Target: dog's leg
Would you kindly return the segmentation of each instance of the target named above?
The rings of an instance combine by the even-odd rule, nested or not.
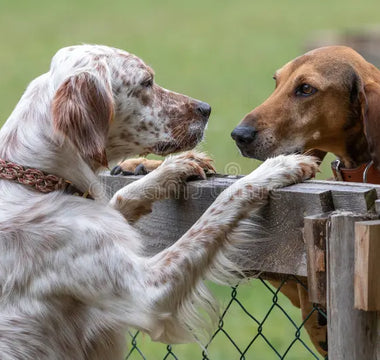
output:
[[[169,157],[155,170],[144,177],[130,184],[116,192],[110,202],[111,206],[122,213],[129,223],[133,223],[142,216],[151,212],[153,202],[159,200],[172,197],[183,189],[186,182],[189,178],[196,176],[205,179],[206,177],[205,173],[215,171],[211,163],[211,159],[204,154],[192,151],[178,155]]]
[[[139,253],[140,236],[130,225],[125,223],[118,213],[108,208],[100,217],[83,217],[79,228],[65,228],[64,236],[52,244],[60,250],[48,252],[41,260],[41,270],[28,285],[28,294],[38,294],[43,301],[56,307],[59,301],[64,310],[51,313],[52,320],[41,314],[40,310],[22,320],[28,325],[33,318],[38,324],[68,320],[67,326],[71,326],[78,313],[86,324],[84,332],[78,341],[83,341],[86,347],[92,348],[96,344],[96,352],[102,353],[99,348],[116,347],[112,354],[122,351],[121,337],[113,338],[112,331],[123,333],[128,326],[147,332],[154,339],[170,343],[199,340],[196,329],[214,330],[208,325],[207,316],[217,321],[217,308],[202,281],[207,278],[224,283],[235,283],[243,270],[229,260],[231,255],[239,251],[239,244],[252,239],[242,239],[239,234],[229,236],[238,223],[254,210],[258,210],[265,202],[269,191],[313,176],[317,167],[313,158],[298,155],[278,157],[267,161],[253,173],[239,180],[223,192],[191,229],[173,245],[155,256],[148,258]],[[73,208],[72,222],[84,215],[81,208]],[[66,299],[72,299],[73,307],[79,312],[67,312]],[[22,334],[15,334],[12,343],[23,343]],[[64,341],[73,342],[62,337],[54,342],[67,346]],[[47,331],[43,330],[37,336],[39,342]],[[80,349],[69,349],[73,354]],[[173,168],[179,170],[174,160]],[[101,205],[93,204],[101,209]]]
[[[314,159],[300,155],[282,156],[268,160],[260,167],[249,175],[239,180],[223,192],[211,206],[194,225],[173,245],[147,261],[145,273],[146,294],[152,294],[152,311],[157,314],[157,321],[155,326],[148,331],[153,339],[165,342],[179,342],[192,340],[187,335],[194,335],[193,330],[206,327],[204,316],[200,316],[197,310],[202,307],[215,321],[217,313],[213,302],[202,283],[202,279],[209,278],[225,283],[235,281],[243,269],[239,269],[238,264],[233,264],[227,259],[234,251],[238,251],[238,247],[242,240],[238,238],[233,239],[228,237],[239,222],[251,212],[260,209],[265,202],[269,191],[275,188],[285,186],[314,176],[317,166]],[[192,337],[193,342],[200,337]]]
[[[297,285],[299,295],[300,307],[302,312],[302,316],[303,320],[308,319],[305,323],[305,328],[310,337],[311,340],[315,347],[322,356],[326,356],[328,348],[327,347],[327,319],[321,314],[316,310],[313,311],[313,304],[309,300],[307,291],[302,285],[298,284]]]
[[[284,283],[278,280],[269,280],[269,283],[277,289],[281,286],[280,290],[291,302],[293,306],[301,308],[303,320],[307,319],[304,326],[309,335],[312,342],[320,354],[323,356],[327,356],[327,321],[325,317],[316,310],[313,310],[313,305],[308,298],[308,293],[304,286],[295,281],[288,281]]]

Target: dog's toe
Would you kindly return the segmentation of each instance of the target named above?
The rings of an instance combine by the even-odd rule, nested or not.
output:
[[[110,175],[117,175],[123,172],[122,171],[122,170],[120,166],[119,165],[115,166],[110,172]]]
[[[144,163],[143,165],[142,163],[138,165],[134,171],[134,175],[144,175],[148,174],[148,171],[144,165]]]
[[[120,163],[111,171],[111,175],[115,175],[119,174],[126,175],[145,175],[159,167],[163,161],[157,160],[152,160],[144,158],[135,158],[133,159],[128,159]]]

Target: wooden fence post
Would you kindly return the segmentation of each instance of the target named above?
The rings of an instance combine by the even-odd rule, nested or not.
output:
[[[326,229],[329,218],[329,214],[318,214],[320,215],[309,216],[304,218],[304,237],[306,246],[308,279],[308,295],[310,302],[320,304],[326,306]]]
[[[368,311],[380,311],[380,241],[380,220],[357,222],[355,228],[356,237],[355,248],[355,307],[358,309]]]
[[[330,222],[329,233],[327,239],[327,301],[328,323],[328,341],[329,359],[336,360],[373,360],[378,359],[376,354],[378,345],[376,344],[377,330],[377,318],[376,313],[358,310],[354,308],[354,274],[355,222],[364,219],[364,217],[347,213],[343,213],[330,216]]]

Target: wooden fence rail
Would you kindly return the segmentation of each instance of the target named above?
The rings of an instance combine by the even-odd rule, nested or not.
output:
[[[259,272],[270,279],[290,274],[308,279],[310,302],[327,305],[328,321],[328,343],[330,360],[380,360],[380,286],[380,258],[380,227],[378,219],[380,208],[380,191],[379,185],[320,181],[309,181],[273,191],[269,203],[262,211],[260,221],[261,229],[252,228],[252,237],[263,236],[266,241],[252,241],[247,250],[243,265],[254,273]],[[148,254],[153,254],[169,246],[182,236],[204,212],[221,192],[234,182],[238,177],[218,176],[211,176],[208,180],[190,182],[182,195],[177,199],[166,200],[155,203],[151,214],[142,218],[136,225],[144,237]],[[139,178],[134,176],[120,177],[102,173],[100,177],[110,195],[122,187]],[[355,240],[355,223],[358,230]],[[362,220],[375,220],[367,222],[360,224]],[[365,309],[373,311],[358,310]]]

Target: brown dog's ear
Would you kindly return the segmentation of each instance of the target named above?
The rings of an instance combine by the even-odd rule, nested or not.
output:
[[[113,115],[113,104],[110,92],[106,87],[105,82],[96,75],[86,72],[82,72],[67,78],[58,89],[53,100],[52,109],[54,126],[56,130],[61,131],[77,148],[83,157],[97,162],[104,166],[108,166],[105,149],[107,136],[110,122]]]
[[[364,129],[365,133],[368,143],[370,154],[376,168],[380,170],[380,87],[377,83],[372,83],[364,86],[364,94],[360,94],[360,99],[362,106],[362,115],[364,123]]]

